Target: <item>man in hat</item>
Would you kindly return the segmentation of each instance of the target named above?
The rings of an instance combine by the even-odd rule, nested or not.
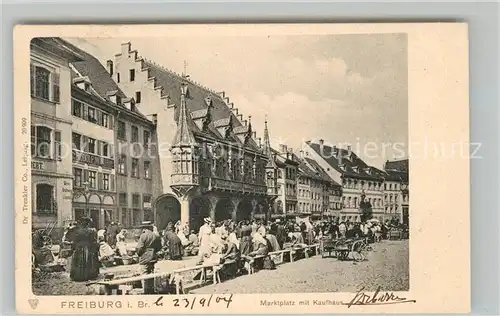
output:
[[[204,221],[204,225],[201,226],[199,232],[198,236],[199,242],[199,264],[203,263],[204,257],[206,253],[211,252],[210,242],[211,244],[210,235],[212,234],[212,230],[211,225],[212,222],[210,218],[205,218]]]
[[[183,251],[183,247],[182,242],[178,235],[174,232],[174,228],[173,224],[169,221],[165,230],[164,237],[164,243],[168,248],[168,252],[170,260],[182,260]]]
[[[139,262],[141,274],[150,274],[154,272],[154,267],[157,260],[157,253],[162,249],[161,243],[161,239],[157,235],[153,233],[153,225],[149,222],[144,222],[141,226],[143,231],[139,238],[136,248],[137,254],[139,257]],[[155,291],[154,286],[154,279],[147,279],[143,281],[143,286],[144,294],[154,294]]]

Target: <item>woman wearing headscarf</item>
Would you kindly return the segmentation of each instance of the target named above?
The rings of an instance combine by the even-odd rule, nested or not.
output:
[[[169,256],[170,260],[182,260],[183,251],[183,247],[180,239],[176,233],[174,232],[174,228],[172,224],[173,223],[168,223],[164,234],[164,243],[167,248],[168,248]]]
[[[73,258],[71,266],[70,277],[72,281],[88,281],[97,278],[99,271],[99,263],[98,252],[99,250],[97,240],[97,234],[95,229],[90,228],[91,219],[87,217],[80,219],[79,224],[75,231],[73,246]]]

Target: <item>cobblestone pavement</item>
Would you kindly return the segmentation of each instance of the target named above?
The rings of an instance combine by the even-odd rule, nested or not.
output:
[[[368,252],[368,261],[354,263],[350,261],[341,262],[334,258],[323,258],[319,256],[281,265],[275,270],[263,270],[251,275],[246,275],[215,285],[208,286],[192,291],[196,293],[231,293],[235,294],[242,293],[288,293],[311,292],[355,292],[364,286],[367,291],[375,291],[379,285],[381,290],[404,291],[409,289],[409,247],[408,240],[400,241],[383,241],[373,246],[373,251]]]

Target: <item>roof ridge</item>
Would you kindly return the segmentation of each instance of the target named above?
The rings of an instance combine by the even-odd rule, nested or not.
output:
[[[208,87],[188,77],[189,78],[182,78],[184,77],[180,74],[171,69],[165,67],[165,66],[158,64],[152,60],[148,59],[145,57],[141,56],[144,60],[146,62],[150,63],[154,66],[155,66],[161,70],[162,70],[177,77],[178,77],[179,80],[183,80],[188,82],[202,89],[223,100],[223,99],[215,90]]]

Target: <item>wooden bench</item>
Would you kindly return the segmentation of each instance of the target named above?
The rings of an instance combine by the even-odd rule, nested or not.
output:
[[[244,259],[245,263],[244,269],[247,270],[248,274],[252,274],[255,273],[255,266],[256,262],[258,262],[264,259],[267,256],[262,255],[258,255],[256,256],[243,256],[242,259],[243,261]]]
[[[281,250],[268,253],[270,257],[274,262],[277,265],[283,264],[285,261],[285,254],[289,256],[292,250],[290,249],[283,249],[285,250]],[[292,261],[293,259],[293,257],[289,257],[291,258]]]
[[[175,283],[176,294],[188,294],[184,292],[194,288],[204,285],[207,281],[207,272],[211,270],[212,273],[213,283],[217,284],[220,279],[218,272],[221,265],[198,265],[196,266],[176,269],[172,272],[171,276],[170,281]]]
[[[87,283],[87,286],[92,286],[97,294],[102,295],[128,295],[133,288],[135,284],[144,280],[151,279],[164,278],[169,276],[173,272],[170,271],[166,272],[159,272],[150,274],[142,275],[135,276],[126,278],[93,282]]]

